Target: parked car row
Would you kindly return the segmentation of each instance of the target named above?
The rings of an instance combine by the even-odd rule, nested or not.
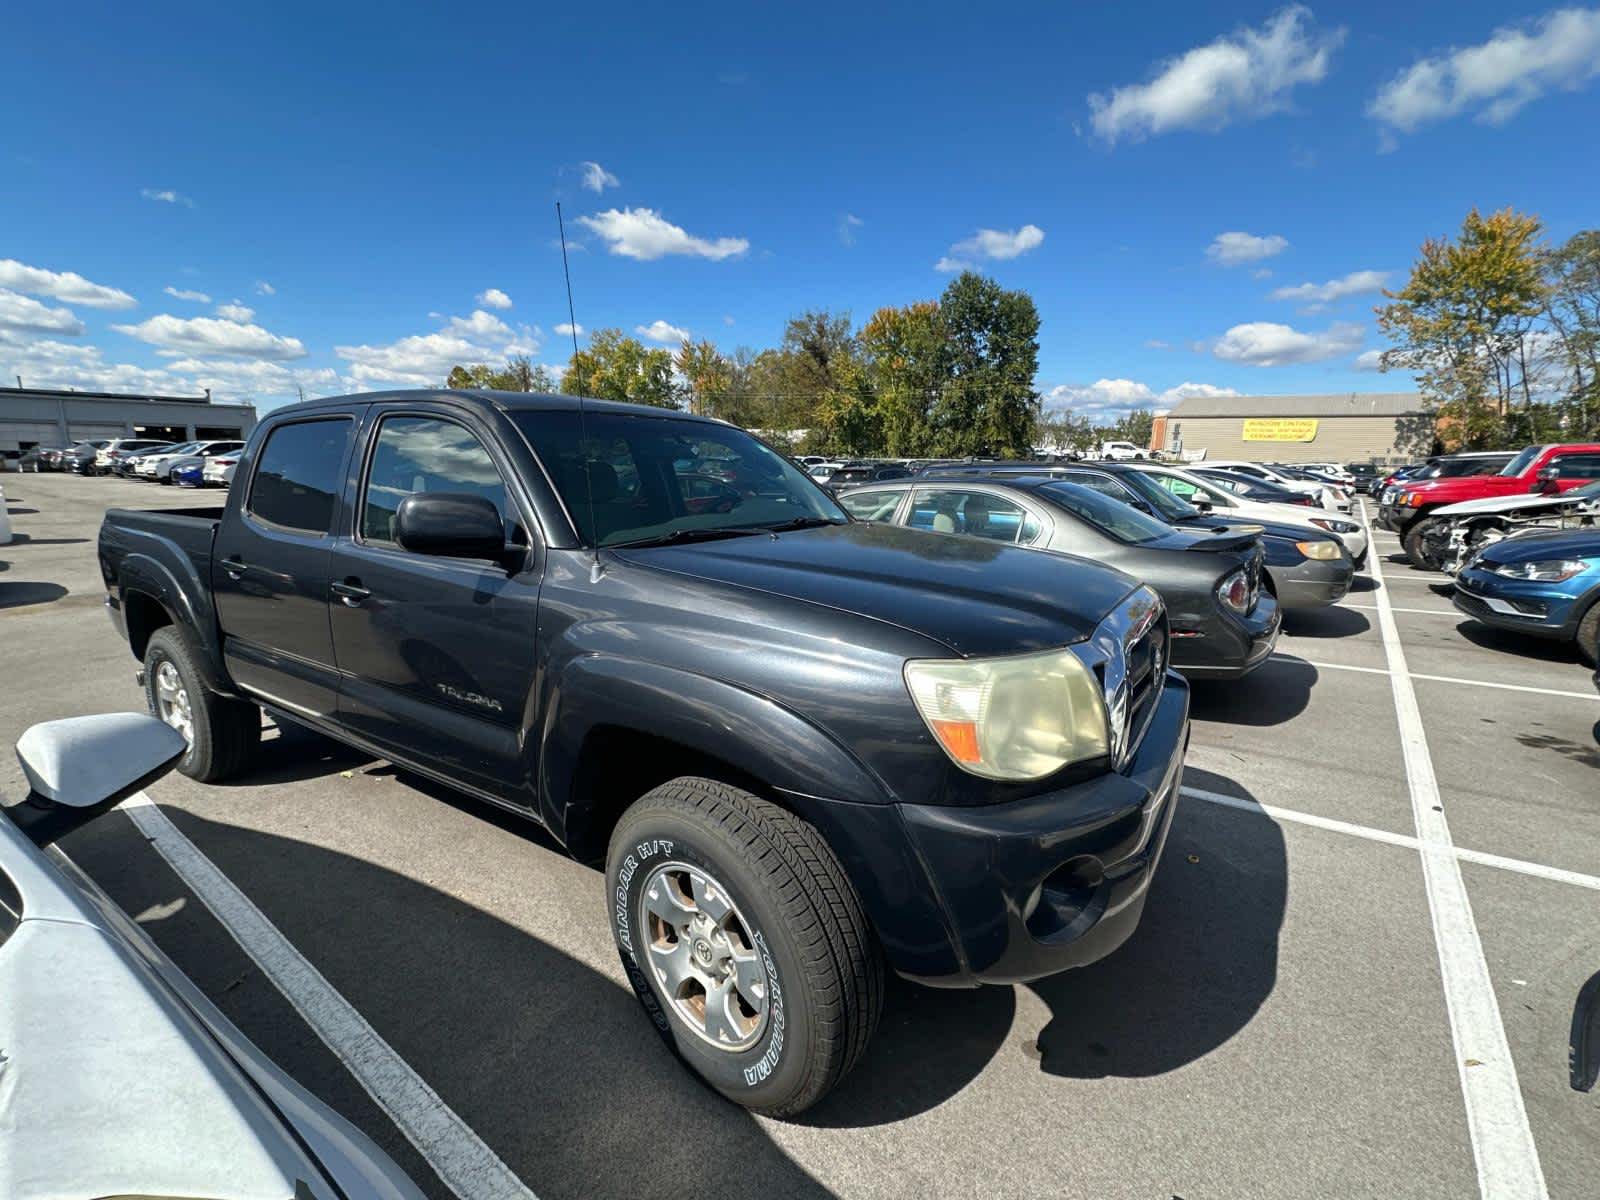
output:
[[[109,475],[193,487],[226,486],[245,443],[241,440],[204,439],[178,443],[147,439],[95,439],[82,441],[63,449],[35,448],[23,456],[24,469],[63,471],[88,475]]]

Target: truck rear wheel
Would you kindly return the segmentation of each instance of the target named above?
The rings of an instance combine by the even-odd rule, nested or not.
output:
[[[855,1064],[876,1027],[882,1004],[884,973],[881,952],[852,886],[818,831],[792,814],[743,790],[710,779],[685,777],[653,789],[625,812],[611,837],[605,877],[614,935],[631,984],[668,1046],[720,1094],[745,1107],[777,1118],[796,1115],[825,1096]]]
[[[1600,665],[1600,600],[1596,600],[1590,607],[1578,625],[1576,633],[1576,643],[1580,653],[1590,665]]]
[[[221,696],[207,688],[195,663],[194,652],[177,628],[169,626],[157,630],[149,639],[144,660],[146,698],[151,712],[184,735],[190,748],[177,767],[180,772],[201,782],[215,782],[234,774],[246,764],[259,746],[261,731],[261,711],[254,704]]]

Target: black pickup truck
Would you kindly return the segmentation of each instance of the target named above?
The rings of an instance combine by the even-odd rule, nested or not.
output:
[[[880,1015],[884,967],[939,987],[1023,981],[1100,959],[1136,928],[1175,807],[1189,725],[1187,684],[1168,670],[1168,627],[1159,596],[1127,575],[1089,562],[986,541],[855,521],[786,458],[734,426],[687,414],[555,396],[409,391],[317,401],[274,411],[249,439],[222,513],[108,511],[98,543],[109,612],[139,661],[151,709],[189,738],[183,772],[210,781],[244,768],[261,735],[261,712],[321,731],[463,792],[538,820],[578,859],[605,867],[610,922],[631,983],[669,1046],[729,1098],[766,1114],[794,1115],[827,1093],[859,1057]]]

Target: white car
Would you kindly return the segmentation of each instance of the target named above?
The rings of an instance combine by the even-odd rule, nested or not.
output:
[[[1351,512],[1351,497],[1348,491],[1333,485],[1293,478],[1267,466],[1242,460],[1214,460],[1207,458],[1201,465],[1210,468],[1229,471],[1252,476],[1299,494],[1313,496],[1322,507],[1346,513]]]
[[[1101,444],[1098,455],[1101,459],[1112,461],[1124,461],[1141,460],[1147,458],[1147,452],[1130,441],[1108,441]]]
[[[206,486],[227,486],[231,484],[241,452],[230,452],[207,459],[202,469],[202,483]]]
[[[151,456],[149,460],[141,460],[137,470],[140,475],[168,484],[172,483],[172,473],[176,468],[217,456],[242,450],[244,442],[235,440],[223,441],[198,441],[157,456]]]
[[[1331,534],[1339,539],[1358,569],[1364,566],[1369,546],[1367,533],[1361,524],[1332,513],[1308,507],[1251,500],[1231,492],[1211,481],[1179,468],[1152,464],[1140,468],[1168,491],[1186,502],[1229,518],[1269,520]]]
[[[169,769],[187,752],[180,732],[146,714],[116,713],[47,722],[26,731],[15,747],[31,790],[26,801],[0,812],[0,1179],[5,1197],[295,1197],[304,1200],[422,1200],[422,1193],[366,1136],[311,1095],[257,1049],[122,910],[67,858],[45,849]]]
[[[190,453],[203,443],[196,441],[190,441],[175,445],[160,453],[142,455],[135,462],[133,473],[138,477],[148,479],[158,478],[157,472],[160,466],[170,459]]]

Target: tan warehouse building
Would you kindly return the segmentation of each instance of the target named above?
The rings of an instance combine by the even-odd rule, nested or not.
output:
[[[1327,395],[1190,397],[1179,402],[1158,422],[1153,434],[1153,447],[1192,458],[1256,460],[1287,462],[1358,462],[1399,463],[1431,449],[1433,422],[1415,393],[1352,393]]]

